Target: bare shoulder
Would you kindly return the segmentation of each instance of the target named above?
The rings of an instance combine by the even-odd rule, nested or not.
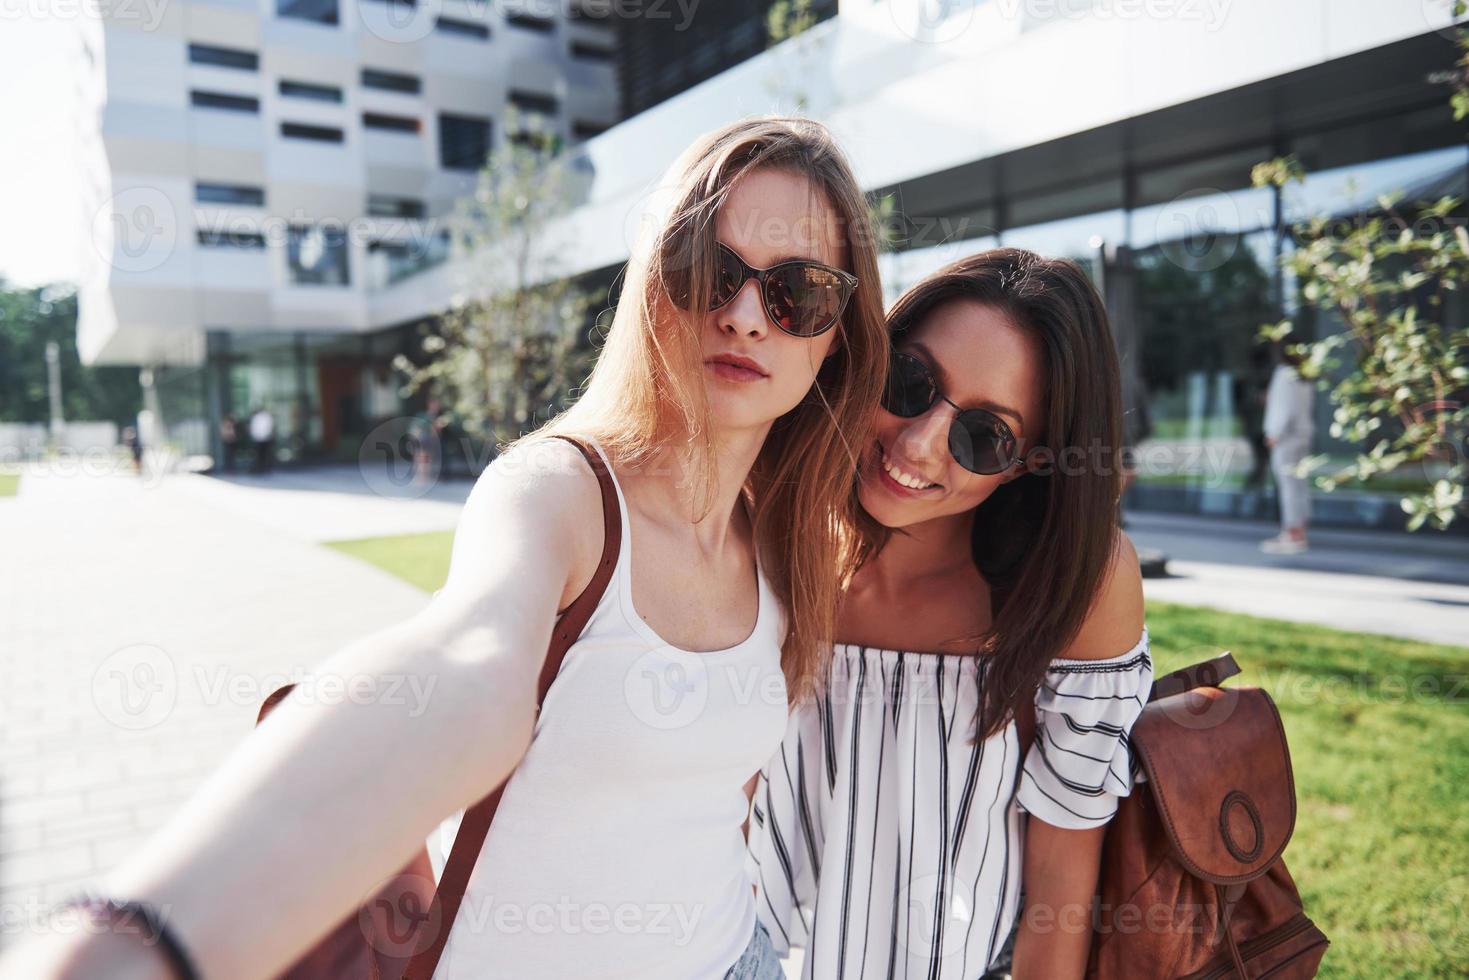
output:
[[[582,452],[565,440],[550,437],[525,441],[497,457],[479,477],[466,502],[455,536],[449,584],[475,577],[492,565],[549,561],[562,569],[571,598],[589,582],[601,551],[603,536],[601,488],[596,475]]]
[[[1144,599],[1139,562],[1135,548],[1126,534],[1118,529],[1110,558],[1100,583],[1097,596],[1081,627],[1075,640],[1062,656],[1069,659],[1104,659],[1122,655],[1138,644],[1144,625]]]

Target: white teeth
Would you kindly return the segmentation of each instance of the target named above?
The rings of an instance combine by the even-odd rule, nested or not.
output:
[[[906,487],[921,490],[937,485],[923,480],[919,477],[897,468],[885,456],[881,461],[884,469],[895,481]]]

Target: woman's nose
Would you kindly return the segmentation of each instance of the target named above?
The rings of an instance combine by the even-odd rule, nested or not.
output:
[[[898,441],[899,447],[903,454],[916,463],[942,460],[947,451],[950,417],[943,402],[938,402],[922,415],[906,420]]]
[[[744,282],[733,299],[716,311],[721,329],[746,337],[755,338],[764,336],[769,331],[769,321],[764,309],[758,282],[753,277]]]

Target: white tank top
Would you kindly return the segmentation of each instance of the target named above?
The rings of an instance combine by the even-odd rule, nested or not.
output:
[[[625,499],[615,477],[623,530],[620,552],[607,589],[578,640],[569,649],[535,726],[531,746],[506,788],[435,976],[439,980],[613,980],[698,980],[721,977],[738,960],[755,926],[754,896],[741,827],[748,809],[742,786],[779,747],[789,716],[779,650],[786,631],[785,613],[756,562],[760,609],[754,631],[742,643],[720,651],[695,653],[665,643],[633,608],[631,586],[632,531]],[[440,825],[440,851],[446,859],[463,811]]]

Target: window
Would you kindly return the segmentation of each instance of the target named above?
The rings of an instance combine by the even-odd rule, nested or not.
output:
[[[344,228],[332,228],[292,226],[289,231],[287,250],[288,266],[291,280],[294,284],[343,286],[348,284],[347,238]]]
[[[408,94],[418,94],[421,89],[420,79],[416,76],[374,69],[365,69],[361,73],[361,83],[364,87]]]
[[[447,232],[442,231],[432,236],[403,242],[387,241],[368,242],[366,249],[369,266],[369,277],[376,286],[390,285],[430,267],[440,264],[449,256],[449,237]]]
[[[572,122],[572,130],[574,137],[580,140],[590,139],[606,131],[609,127],[603,124],[578,120]]]
[[[195,200],[200,203],[223,204],[246,206],[264,206],[264,189],[256,186],[198,182],[195,186]]]
[[[537,16],[521,12],[523,13],[507,13],[505,18],[508,25],[544,33],[552,32],[556,26],[554,20]]]
[[[415,199],[376,194],[371,194],[368,199],[367,214],[374,217],[385,217],[419,219],[424,216],[425,210],[423,202]]]
[[[602,62],[613,62],[616,57],[616,50],[578,41],[571,44],[570,51],[572,57],[580,60]]]
[[[281,80],[279,84],[279,93],[282,97],[303,99],[333,103],[342,103],[344,94],[340,88],[319,84]]]
[[[420,130],[420,121],[415,118],[379,113],[365,112],[362,118],[364,128],[417,135]]]
[[[281,124],[281,136],[288,138],[293,138],[325,142],[342,143],[344,139],[344,132],[339,128],[286,122]]]
[[[276,12],[278,17],[305,20],[316,23],[331,25],[336,25],[339,20],[337,0],[276,0]]]
[[[513,90],[508,94],[508,101],[517,109],[523,112],[545,114],[556,114],[559,102],[554,96]]]
[[[440,16],[436,22],[436,29],[447,34],[482,40],[486,40],[491,36],[488,26],[470,21]]]
[[[441,166],[446,169],[475,171],[482,166],[490,148],[491,130],[490,119],[449,114],[439,114],[439,149]]]
[[[265,240],[262,234],[255,232],[229,231],[201,229],[197,232],[197,241],[202,247],[218,248],[265,249]]]
[[[515,145],[538,152],[549,154],[554,154],[560,150],[563,142],[559,134],[534,131],[522,131],[509,135],[509,140]]]
[[[191,103],[194,107],[249,113],[259,113],[259,102],[258,98],[219,93],[199,91],[190,91]]]
[[[249,71],[258,71],[258,55],[252,51],[190,43],[189,48],[189,61],[193,63]]]

